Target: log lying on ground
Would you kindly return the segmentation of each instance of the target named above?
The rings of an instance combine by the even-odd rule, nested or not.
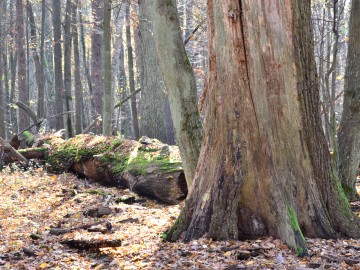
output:
[[[59,138],[42,138],[44,143],[41,148],[32,148],[20,150],[20,153],[27,158],[36,158],[45,160],[48,170],[55,173],[61,173],[67,171],[74,172],[82,176],[94,179],[107,185],[123,187],[127,188],[140,195],[153,197],[170,204],[176,204],[186,198],[187,192],[187,186],[181,163],[179,151],[176,146],[169,146],[156,140],[151,140],[145,144],[136,141],[126,140],[116,137],[109,137],[86,135],[79,135],[66,141]]]

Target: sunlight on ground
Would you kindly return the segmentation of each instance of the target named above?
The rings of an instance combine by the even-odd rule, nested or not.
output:
[[[330,269],[356,269],[349,266],[359,260],[360,240],[336,240],[308,239],[309,251],[313,256],[309,258],[299,258],[280,241],[272,238],[264,238],[252,241],[226,241],[218,242],[205,239],[200,239],[186,244],[181,242],[169,243],[161,241],[165,231],[175,221],[183,204],[175,206],[168,206],[149,199],[130,205],[122,203],[115,203],[116,199],[123,195],[131,195],[129,191],[111,187],[103,187],[96,183],[92,183],[84,179],[79,179],[69,174],[57,175],[49,175],[41,169],[22,172],[3,172],[0,176],[0,269],[228,269],[232,266],[241,267],[261,267],[265,269],[297,269],[306,267],[310,262],[319,267],[323,266]],[[121,247],[87,251],[71,248],[59,242],[68,238],[79,238],[91,241],[95,239],[120,239],[122,243]],[[77,230],[60,236],[50,235],[49,230],[54,227],[73,228],[101,221],[107,221],[111,223],[114,233],[109,233],[102,223],[103,232],[90,232],[86,230]],[[110,206],[112,214],[99,218],[84,217],[84,210],[102,205],[109,195],[112,199]],[[242,253],[250,255],[245,259],[237,259]],[[29,256],[28,249],[34,253]]]

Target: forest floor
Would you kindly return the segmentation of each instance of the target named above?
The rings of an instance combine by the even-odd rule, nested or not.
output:
[[[299,258],[279,240],[271,238],[265,238],[254,241],[224,241],[220,242],[203,239],[185,244],[181,242],[171,243],[161,241],[163,232],[173,223],[180,211],[182,205],[168,206],[149,199],[139,199],[131,204],[122,202],[116,203],[122,195],[129,195],[129,191],[99,185],[69,174],[49,175],[40,168],[34,170],[9,172],[3,171],[0,176],[0,269],[174,269],[317,269],[360,269],[360,239],[341,239],[337,240],[307,239],[311,257]],[[81,239],[90,243],[96,240],[113,239],[120,239],[122,243],[121,247],[84,250],[73,248],[61,243],[65,239]],[[106,221],[108,225],[100,224],[94,228],[102,232],[90,232],[86,230],[76,230],[60,235],[52,235],[48,232],[53,228],[74,228],[84,225]],[[93,217],[85,216],[89,209],[102,206],[110,202],[111,213],[102,217]]]

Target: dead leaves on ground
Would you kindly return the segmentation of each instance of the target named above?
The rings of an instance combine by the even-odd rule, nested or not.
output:
[[[136,199],[126,190],[102,187],[95,183],[69,175],[49,175],[41,169],[31,171],[0,174],[0,269],[229,269],[360,269],[360,240],[337,240],[307,239],[311,258],[299,258],[280,241],[270,238],[248,241],[227,241],[217,242],[206,239],[200,239],[186,244],[181,242],[174,243],[162,242],[161,235],[178,216],[181,206],[167,206],[148,199]],[[121,247],[109,247],[92,250],[68,247],[67,240],[76,244],[121,242]],[[51,230],[64,230],[64,234],[55,235],[49,234]],[[132,198],[131,204],[120,199]],[[89,216],[89,211],[94,214]]]

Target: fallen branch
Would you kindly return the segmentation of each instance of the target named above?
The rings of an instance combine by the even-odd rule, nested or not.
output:
[[[117,104],[114,106],[114,110],[115,109],[121,106],[127,101],[129,100],[135,95],[141,91],[141,89],[138,89],[136,90],[123,99]]]
[[[109,221],[101,221],[99,222],[93,223],[80,226],[71,228],[51,228],[49,232],[49,234],[54,235],[60,235],[72,232],[78,230],[85,230],[98,225],[105,224]]]
[[[63,240],[59,243],[64,244],[74,248],[85,249],[96,249],[108,247],[120,247],[121,245],[121,240],[117,239],[113,240],[99,239],[78,239],[80,240],[74,239],[65,239],[67,240]]]
[[[18,159],[18,160],[23,162],[27,164],[29,163],[29,160],[26,158],[10,145],[7,141],[0,137],[0,145],[2,145],[6,151],[9,151],[11,155]]]

